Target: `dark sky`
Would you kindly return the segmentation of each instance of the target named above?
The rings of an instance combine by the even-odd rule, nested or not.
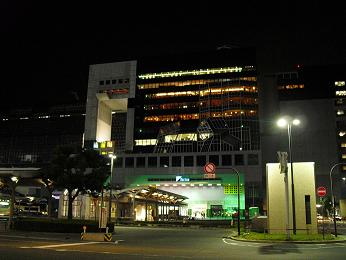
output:
[[[207,4],[202,2],[180,1],[131,1],[127,4],[107,5],[88,1],[77,3],[73,1],[5,1],[0,2],[1,64],[0,109],[6,109],[19,107],[34,106],[76,101],[76,96],[81,102],[85,102],[89,64],[108,62],[143,56],[160,55],[214,49],[219,46],[226,45],[254,46],[258,49],[259,62],[266,61],[266,69],[281,71],[291,67],[295,64],[331,64],[346,63],[346,8],[336,5],[328,7],[331,2],[312,1],[303,4],[292,1],[261,6],[256,0],[248,4],[234,5],[231,0],[224,4]]]

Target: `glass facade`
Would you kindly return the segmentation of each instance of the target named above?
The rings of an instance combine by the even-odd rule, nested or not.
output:
[[[135,136],[136,140],[154,139],[158,140],[155,144],[151,143],[154,153],[169,152],[190,152],[215,151],[260,150],[259,133],[258,106],[258,92],[256,67],[250,64],[244,65],[217,67],[202,67],[198,69],[188,70],[177,70],[139,74],[137,80],[136,99],[143,103],[143,107],[136,109],[135,125],[141,128],[142,132]],[[205,120],[225,122],[226,127],[222,134],[219,129],[210,129],[214,133],[208,132],[199,133],[198,129]],[[186,134],[192,135],[185,138],[179,138],[179,135]],[[231,139],[238,139],[236,144]],[[213,144],[206,146],[206,141]],[[179,123],[178,128],[173,124]],[[140,142],[136,141],[136,145],[140,145]],[[200,65],[195,64],[196,69]]]

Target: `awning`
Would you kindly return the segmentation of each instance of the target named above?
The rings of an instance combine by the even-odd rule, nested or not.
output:
[[[149,200],[154,201],[165,203],[168,203],[176,205],[185,205],[184,200],[188,199],[188,197],[170,192],[158,189],[156,187],[148,186],[139,186],[137,187],[133,187],[115,191],[113,194],[114,197],[125,196],[136,196],[137,199]]]

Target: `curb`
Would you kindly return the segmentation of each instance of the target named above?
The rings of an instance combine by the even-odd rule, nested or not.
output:
[[[239,238],[235,236],[231,236],[227,237],[224,237],[230,239],[237,241],[247,242],[264,243],[281,243],[306,244],[316,244],[333,243],[346,243],[346,239],[334,240],[323,240],[305,241],[287,241],[269,240],[252,240]]]

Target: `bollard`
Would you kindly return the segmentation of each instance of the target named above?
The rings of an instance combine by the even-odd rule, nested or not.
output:
[[[86,236],[86,231],[87,227],[85,226],[83,226],[83,232],[81,234],[81,240],[84,240]]]

